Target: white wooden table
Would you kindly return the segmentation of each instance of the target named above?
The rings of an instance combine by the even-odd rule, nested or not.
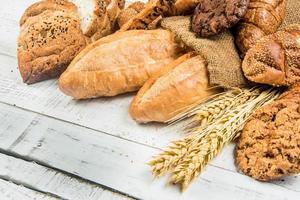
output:
[[[61,93],[57,86],[57,80],[51,80],[28,86],[22,83],[17,67],[16,54],[16,39],[19,31],[18,20],[26,7],[36,0],[13,0],[7,1],[1,0],[0,13],[0,156],[0,199],[14,199],[18,200],[29,199],[78,199],[82,200],[115,199],[132,199],[130,198],[169,200],[184,199],[193,200],[204,199],[217,200],[222,199],[241,200],[274,200],[289,199],[296,200],[300,199],[300,176],[295,176],[271,183],[263,183],[255,181],[240,173],[235,169],[233,152],[234,148],[233,144],[224,149],[221,155],[210,164],[207,169],[191,186],[185,193],[181,194],[177,188],[166,185],[166,177],[155,181],[151,175],[150,168],[144,163],[148,161],[172,140],[180,137],[179,134],[157,125],[137,125],[128,115],[127,111],[132,95],[124,95],[119,97],[84,101],[75,101]]]

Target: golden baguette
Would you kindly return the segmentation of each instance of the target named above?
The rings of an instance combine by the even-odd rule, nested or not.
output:
[[[208,72],[206,67],[207,63],[201,56],[194,53],[189,53],[182,56],[173,62],[169,64],[160,71],[150,78],[140,90],[130,106],[130,114],[132,118],[139,122],[144,123],[152,121],[160,122],[164,122],[175,116],[180,110],[189,105],[207,97],[215,93],[217,90],[209,90]]]
[[[62,75],[59,80],[59,87],[64,93],[77,99],[81,99],[94,98],[104,96],[114,96],[119,94],[138,90],[146,81],[149,77],[158,71],[164,66],[178,57],[181,50],[176,42],[173,34],[167,30],[158,30],[147,31],[143,30],[136,30],[124,32],[119,32],[101,39],[85,48],[72,62],[66,71]]]

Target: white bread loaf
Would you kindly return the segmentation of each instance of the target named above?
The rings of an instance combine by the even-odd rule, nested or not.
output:
[[[94,98],[104,96],[113,96],[124,93],[138,90],[145,82],[151,76],[158,71],[165,65],[171,62],[179,56],[181,49],[175,41],[174,35],[170,32],[166,30],[156,29],[158,30],[136,30],[116,33],[102,38],[86,47],[72,62],[65,72],[61,76],[59,80],[59,87],[64,93],[77,99],[81,99]]]
[[[189,53],[182,56],[173,62],[165,66],[162,70],[151,77],[139,91],[137,95],[132,102],[129,111],[133,119],[140,123],[153,122],[165,122],[171,119],[187,106],[206,98],[211,95],[217,92],[217,90],[213,90],[209,88],[209,81],[206,61],[201,56],[194,53]]]

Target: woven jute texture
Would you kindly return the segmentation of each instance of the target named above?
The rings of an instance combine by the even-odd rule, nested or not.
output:
[[[171,31],[189,47],[193,49],[198,53],[204,57],[208,63],[208,67],[210,82],[211,85],[218,85],[229,88],[232,87],[240,87],[246,84],[246,80],[243,75],[241,68],[241,60],[235,47],[233,35],[228,31],[218,35],[208,38],[199,38],[191,31],[191,21],[189,16],[177,16],[175,17],[164,18],[161,23],[162,27]]]

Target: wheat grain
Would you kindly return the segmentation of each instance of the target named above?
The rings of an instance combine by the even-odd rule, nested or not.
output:
[[[243,125],[250,116],[254,109],[268,103],[278,97],[280,91],[274,89],[256,88],[251,88],[253,89],[235,90],[224,93],[207,102],[200,103],[199,105],[193,105],[176,119],[174,121],[186,120],[189,122],[182,128],[189,133],[185,138],[173,143],[166,151],[160,154],[150,163],[153,173],[157,176],[172,170],[172,175],[169,181],[174,184],[179,184],[184,191],[192,181],[196,177],[201,173],[209,161],[215,157],[227,143],[238,137]]]

